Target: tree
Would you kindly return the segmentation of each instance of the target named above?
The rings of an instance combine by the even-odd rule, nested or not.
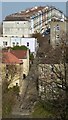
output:
[[[42,91],[44,91],[41,94],[42,97],[42,94],[43,93],[44,100],[47,102],[50,101],[53,106],[57,112],[56,115],[62,119],[62,120],[66,119],[64,120],[67,120],[68,116],[67,117],[68,111],[68,80],[67,82],[68,78],[68,67],[66,59],[67,59],[66,52],[67,52],[66,49],[67,46],[66,45],[67,36],[63,34],[62,35],[61,42],[58,48],[57,46],[55,49],[47,49],[48,51],[48,53],[45,52],[45,53],[44,52],[41,46],[41,48],[39,48],[43,51],[41,52],[44,53],[44,55],[40,57],[39,56],[38,54],[38,62],[40,58],[42,62],[45,63],[42,61],[44,58],[44,61],[51,60],[50,62],[51,62],[52,71],[51,78],[51,82],[46,81],[46,77],[47,77],[45,73],[47,72],[43,72],[45,81],[44,81],[42,77],[42,79],[40,78],[41,79],[37,81],[39,81],[42,88]],[[58,58],[57,55],[58,56],[60,57],[61,55],[61,59],[59,59],[59,63],[57,68],[55,65],[56,64],[53,64],[54,59],[55,59],[57,63]],[[58,52],[55,54],[53,54],[53,50],[54,51]],[[41,66],[41,70],[44,69],[43,66]],[[46,54],[47,55],[45,60],[44,56]],[[48,89],[48,93],[47,94],[46,89]],[[43,43],[43,40],[42,43],[44,45]],[[61,54],[58,53],[60,52]],[[44,47],[43,45],[43,49]],[[49,52],[49,56],[48,54]],[[51,55],[51,59],[50,57]],[[63,72],[62,70],[63,68]],[[59,78],[59,82],[58,80]]]
[[[6,69],[4,69],[5,73],[8,74],[6,77],[3,77],[2,82],[2,116],[3,118],[8,117],[6,118],[10,117],[12,109],[13,108],[15,104],[17,99],[16,100],[16,96],[20,95],[19,94],[19,86],[17,85],[12,88],[8,88],[10,84],[10,81],[7,79],[9,79],[9,76],[11,76],[11,80],[10,78],[11,81],[15,75],[16,73],[17,75],[17,70],[21,71],[18,69],[17,69],[16,65],[7,65]]]

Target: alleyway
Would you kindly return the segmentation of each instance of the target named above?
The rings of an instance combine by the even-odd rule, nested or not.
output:
[[[12,116],[10,117],[17,117],[15,118],[20,117],[25,117],[30,116],[30,115],[32,111],[33,107],[37,100],[37,95],[36,84],[37,74],[36,76],[37,70],[36,72],[37,68],[36,64],[37,62],[36,61],[38,60],[35,59],[33,64],[32,65],[31,69],[30,70],[29,74],[26,79],[23,80],[22,85],[22,93],[21,97],[17,102],[14,107],[12,112]]]
[[[42,41],[41,39],[42,43],[40,47],[39,46],[38,54],[33,63],[30,70],[29,74],[26,79],[23,80],[22,85],[22,94],[20,100],[18,100],[14,107],[12,112],[12,116],[11,117],[15,118],[13,117],[20,118],[27,117],[31,117],[31,115],[35,102],[36,104],[37,98],[37,92],[36,85],[38,74],[38,70],[37,69],[39,61],[41,58],[40,59],[40,54],[42,51],[45,55],[44,51],[45,52],[44,50],[47,48],[48,42],[47,43],[48,38],[46,37],[42,39],[44,40]],[[42,50],[42,46],[43,44],[43,48]],[[46,39],[46,43],[45,41]]]

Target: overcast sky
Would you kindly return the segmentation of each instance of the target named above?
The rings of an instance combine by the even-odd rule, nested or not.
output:
[[[0,20],[1,22],[1,17],[3,21],[7,15],[17,12],[23,10],[27,8],[30,8],[34,6],[43,6],[50,5],[54,6],[59,9],[65,13],[66,13],[66,2],[4,2],[0,3],[0,12],[2,7],[2,15],[0,15]]]

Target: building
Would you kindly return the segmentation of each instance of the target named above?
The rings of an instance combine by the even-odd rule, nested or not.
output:
[[[41,58],[41,60],[39,57],[38,71],[38,75],[39,75],[38,79],[39,95],[41,98],[41,99],[45,100],[44,99],[52,100],[50,99],[55,99],[59,96],[57,96],[58,94],[58,88],[63,88],[62,87],[64,88],[65,76],[65,69],[64,62],[65,62],[63,57],[62,55],[62,51],[60,47],[55,48],[57,49],[52,49],[47,53],[46,57]],[[62,94],[64,91],[61,89]],[[56,92],[57,94],[55,94]]]
[[[46,64],[39,64],[39,74],[40,72],[39,77],[39,95],[42,99],[46,99],[45,98],[50,100],[51,99],[56,99],[57,97],[55,93],[56,91],[58,95],[58,90],[57,86],[60,88],[62,88],[62,82],[65,80],[62,81],[60,78],[59,73],[60,71],[63,75],[64,77],[64,65],[62,64],[56,64],[58,63],[52,64],[48,64],[44,63]],[[52,93],[53,91],[54,93],[55,94]]]
[[[64,13],[52,6],[40,6],[38,7],[36,6],[34,7],[33,8],[18,12],[19,13],[16,13],[6,16],[5,20],[3,22],[3,36],[6,37],[6,36],[9,37],[14,37],[12,36],[17,37],[31,37],[31,35],[37,32],[42,32],[43,29],[47,29],[45,28],[50,26],[50,21],[53,19],[59,19],[60,21],[64,21],[66,19]]]
[[[3,48],[7,47],[20,46],[24,45],[25,46],[30,49],[30,52],[34,54],[34,58],[36,56],[37,50],[39,46],[37,42],[37,39],[33,38],[28,38],[14,37],[0,37],[0,47]]]
[[[3,48],[11,46],[10,43],[10,37],[0,37],[0,48]]]
[[[23,45],[30,49],[30,52],[34,54],[35,57],[36,55],[36,54],[38,47],[37,39],[33,38],[21,38],[13,37],[9,40],[11,40],[11,47],[18,45],[21,46]]]
[[[34,57],[36,57],[36,55],[39,45],[36,38],[22,38],[21,41],[21,45],[23,45],[27,47],[28,49],[29,47],[30,52],[33,53]]]
[[[11,51],[2,51],[2,80],[7,79],[9,84],[8,88],[15,86],[16,86],[17,83],[20,88],[23,86],[21,86],[22,84],[23,68],[23,61],[20,60],[15,56],[11,53],[9,52]]]
[[[67,27],[67,22],[56,21],[52,21],[50,24],[51,27],[50,32],[50,44],[54,47],[58,45],[62,42],[62,39],[67,39],[65,38],[66,36],[67,30],[66,25]]]
[[[15,56],[20,60],[23,62],[23,68],[22,81],[25,77],[26,79],[27,74],[28,76],[29,70],[29,50],[10,50],[10,54],[11,53]]]
[[[3,35],[3,25],[0,21],[0,37],[4,36]]]

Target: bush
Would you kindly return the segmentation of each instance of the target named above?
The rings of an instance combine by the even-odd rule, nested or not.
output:
[[[34,55],[31,53],[29,57],[31,61],[32,60],[34,59]]]
[[[11,49],[14,50],[26,50],[29,49],[25,46],[15,46]]]
[[[15,104],[16,100],[16,96],[19,95],[19,86],[17,85],[12,88],[9,88],[8,90],[8,86],[5,82],[4,80],[3,85],[3,87],[2,91],[3,89],[2,93],[3,91],[2,100],[2,116],[3,118],[8,117],[11,115],[12,109]],[[5,92],[4,93],[4,91],[5,91]]]

